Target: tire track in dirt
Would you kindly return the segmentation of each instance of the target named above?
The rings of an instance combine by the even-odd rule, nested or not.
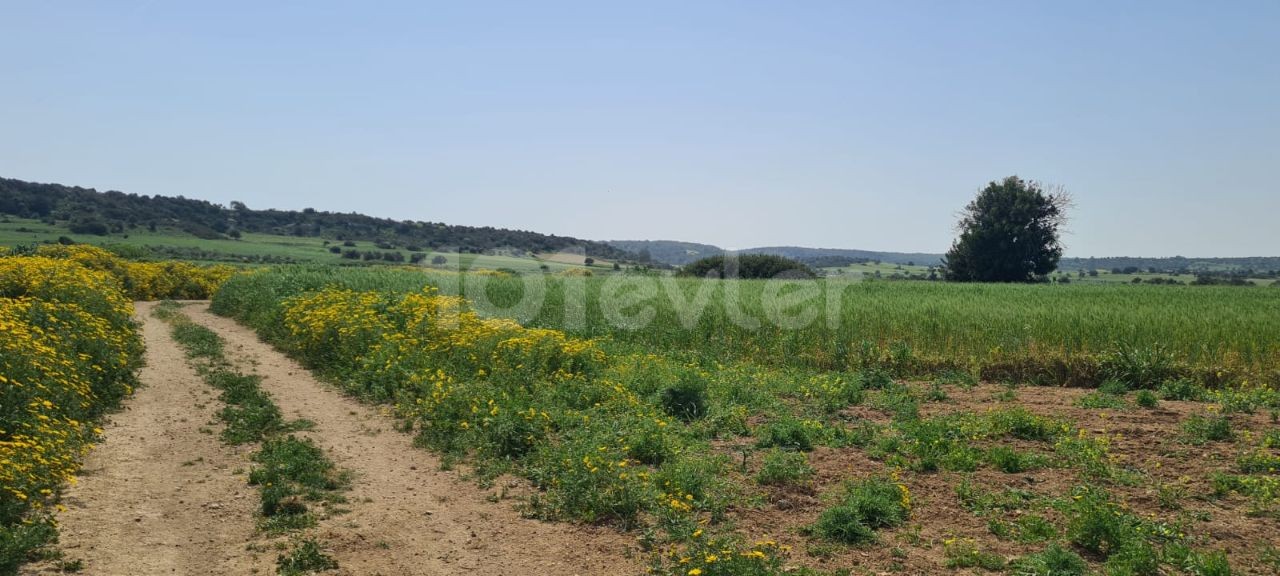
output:
[[[189,366],[183,353],[170,336],[169,326],[149,315],[153,303],[135,304],[146,348],[146,365],[140,372],[141,386],[104,425],[103,441],[86,456],[78,484],[69,487],[62,500],[67,510],[58,514],[61,548],[68,558],[84,561],[83,573],[94,575],[248,574],[272,572],[270,561],[245,551],[254,534],[255,496],[243,476],[233,472],[249,468],[245,454],[222,443],[218,436],[217,411],[221,406],[215,394]],[[24,567],[22,574],[57,573],[56,567],[48,563]]]
[[[288,418],[306,418],[317,425],[306,434],[327,451],[338,466],[354,472],[350,512],[322,522],[316,534],[340,564],[340,573],[364,575],[509,575],[642,574],[641,563],[623,556],[635,539],[611,529],[539,522],[521,517],[510,504],[485,501],[489,494],[455,472],[441,471],[438,457],[414,446],[409,435],[394,431],[392,419],[314,379],[306,369],[263,342],[250,330],[229,319],[209,313],[204,303],[185,308],[190,319],[217,332],[225,340],[228,359],[245,363],[263,377],[262,385]]]

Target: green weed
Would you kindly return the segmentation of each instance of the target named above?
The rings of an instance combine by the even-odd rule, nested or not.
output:
[[[1011,572],[1019,576],[1083,576],[1088,573],[1088,563],[1076,553],[1058,543],[1053,543],[1039,553],[1023,557],[1010,563]]]
[[[806,455],[802,452],[785,451],[774,448],[765,453],[760,470],[755,478],[760,484],[778,486],[798,485],[804,483],[813,475],[814,471],[808,463]]]
[[[299,576],[329,570],[334,570],[339,567],[337,561],[323,551],[316,539],[305,539],[297,544],[289,554],[277,556],[277,574],[281,576]]]
[[[1194,444],[1203,444],[1209,442],[1219,442],[1231,440],[1234,436],[1229,418],[1224,415],[1214,415],[1204,416],[1196,414],[1191,416],[1182,423],[1182,430],[1187,440]]]
[[[877,529],[898,526],[906,520],[910,512],[909,493],[905,487],[888,478],[874,477],[847,483],[837,504],[823,511],[811,529],[815,535],[826,540],[848,544],[858,544],[874,540]]]

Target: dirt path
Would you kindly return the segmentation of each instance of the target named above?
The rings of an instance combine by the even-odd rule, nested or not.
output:
[[[330,519],[321,524],[318,536],[339,563],[342,573],[357,575],[501,575],[642,574],[641,563],[623,557],[624,550],[635,545],[635,538],[607,529],[544,523],[523,518],[506,502],[487,502],[489,494],[455,472],[441,471],[438,458],[413,446],[409,435],[393,431],[392,420],[371,407],[355,401],[316,381],[305,369],[260,340],[251,331],[226,318],[210,314],[204,304],[187,306],[186,312],[193,320],[214,330],[226,341],[227,358],[245,362],[245,371],[253,370],[263,376],[262,388],[269,392],[288,418],[308,418],[317,425],[308,435],[321,445],[339,466],[355,472],[349,513]]]
[[[184,355],[170,337],[168,325],[150,316],[151,303],[138,303],[137,312],[146,346],[146,366],[140,374],[142,386],[119,413],[111,415],[104,427],[104,441],[87,456],[78,485],[70,487],[63,500],[68,510],[59,514],[61,547],[69,560],[83,560],[85,574],[102,575],[243,574],[272,572],[271,559],[258,557],[245,550],[254,532],[255,496],[237,470],[248,469],[245,455],[220,443],[216,412],[220,406],[214,393],[188,365]],[[24,574],[52,573],[57,570],[47,564],[24,567]]]

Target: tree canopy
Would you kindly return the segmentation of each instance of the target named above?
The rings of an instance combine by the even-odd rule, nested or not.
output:
[[[1070,202],[1069,196],[1062,190],[1047,191],[1036,182],[1010,176],[998,182],[990,182],[964,210],[959,223],[960,235],[944,259],[945,278],[954,281],[1000,282],[1027,282],[1042,281],[1055,270],[1063,251],[1059,238],[1059,228],[1064,222]]]
[[[697,260],[683,267],[680,274],[687,276],[756,279],[787,278],[812,278],[816,275],[809,267],[799,262],[775,255],[757,254],[743,254],[739,255],[719,255]]]
[[[241,231],[305,237],[382,242],[388,246],[443,248],[474,252],[512,248],[535,252],[552,252],[572,247],[584,249],[587,255],[616,260],[634,260],[637,256],[605,243],[518,230],[454,225],[421,221],[401,221],[352,213],[348,214],[305,209],[301,211],[251,209],[242,202],[234,201],[225,207],[206,201],[179,197],[149,196],[0,178],[0,214],[67,224],[73,233],[98,235],[123,234],[142,225],[151,230],[161,227],[179,230],[206,239],[235,238]]]

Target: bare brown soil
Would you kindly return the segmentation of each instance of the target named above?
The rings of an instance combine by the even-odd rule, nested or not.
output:
[[[184,354],[170,337],[168,325],[150,317],[150,303],[137,303],[137,312],[146,346],[146,365],[140,373],[141,387],[104,426],[104,441],[87,456],[77,484],[70,487],[62,500],[68,509],[58,515],[61,547],[69,560],[82,560],[85,574],[100,575],[243,574],[272,572],[274,559],[246,551],[246,546],[253,538],[257,494],[246,484],[247,450],[228,447],[218,439],[217,396],[187,364]],[[46,563],[25,567],[24,574],[57,573],[56,566]]]
[[[976,412],[1019,406],[1039,415],[1065,419],[1094,434],[1109,436],[1117,465],[1139,471],[1145,476],[1135,486],[1113,485],[1108,488],[1137,513],[1169,521],[1186,520],[1199,549],[1226,550],[1237,573],[1275,575],[1275,567],[1259,561],[1266,546],[1280,546],[1280,519],[1273,516],[1253,516],[1248,501],[1236,495],[1221,499],[1210,498],[1212,471],[1231,471],[1241,448],[1230,441],[1193,446],[1186,441],[1180,425],[1189,415],[1206,413],[1207,403],[1162,401],[1156,410],[1131,406],[1123,410],[1084,409],[1076,402],[1091,390],[1045,387],[1015,388],[1015,399],[1000,398],[1006,387],[984,384],[969,389],[947,386],[948,400],[921,404],[921,417],[960,412]],[[764,490],[765,507],[738,512],[739,524],[747,534],[764,535],[794,547],[792,562],[822,569],[850,568],[856,573],[886,574],[985,573],[979,569],[946,569],[944,540],[971,538],[983,549],[1011,559],[1043,550],[1044,544],[1019,544],[994,537],[986,521],[965,509],[955,491],[965,475],[951,472],[921,473],[901,472],[902,481],[911,489],[913,508],[911,521],[902,527],[882,531],[879,543],[860,547],[825,546],[802,536],[802,530],[814,522],[844,481],[888,472],[882,463],[870,459],[863,450],[819,448],[809,455],[816,474],[812,485],[802,488]],[[1074,470],[1048,469],[1009,474],[983,467],[970,481],[988,492],[1012,487],[1048,497],[1068,498],[1072,487],[1082,483]],[[1233,429],[1257,433],[1274,427],[1266,413],[1232,415]],[[1181,485],[1185,494],[1176,510],[1161,508],[1155,488],[1159,484]],[[848,415],[888,425],[891,416],[863,405],[849,408]],[[1021,450],[1047,452],[1046,446],[1016,440],[1011,446]],[[1065,519],[1051,510],[1045,517],[1061,527]]]

